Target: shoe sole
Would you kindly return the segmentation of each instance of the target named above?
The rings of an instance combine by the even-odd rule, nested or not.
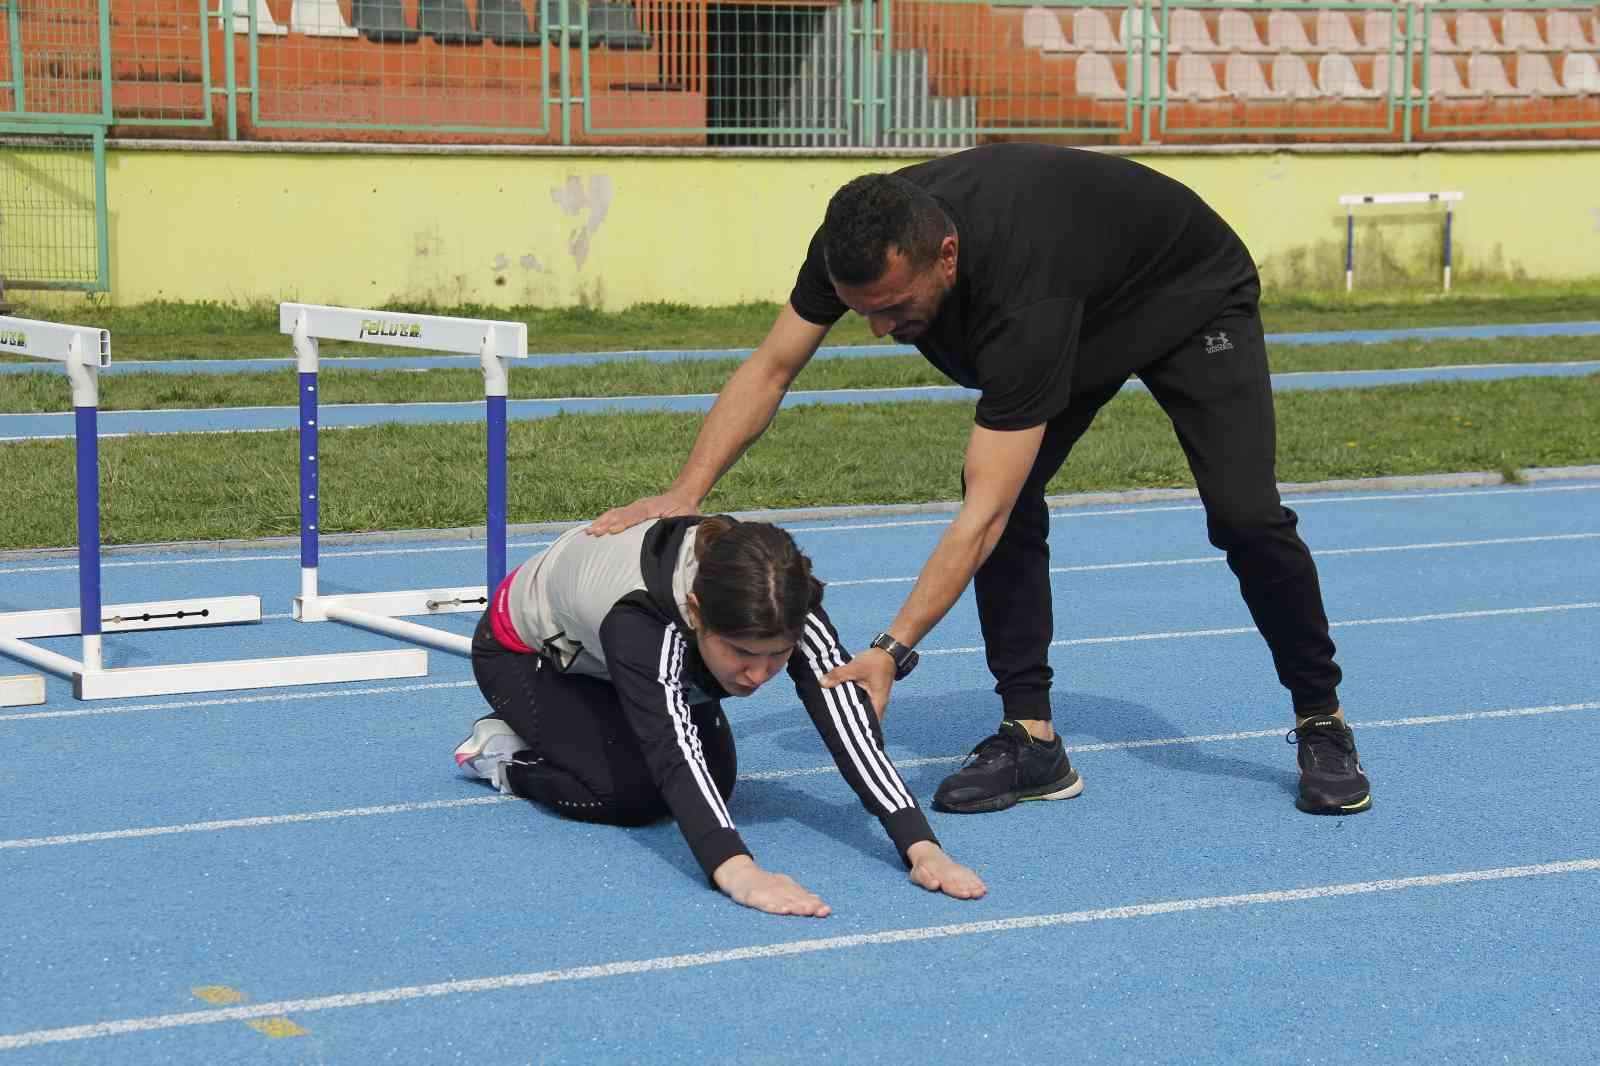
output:
[[[1084,787],[1083,778],[1073,770],[1066,778],[1034,790],[1004,793],[993,797],[964,804],[952,804],[935,800],[933,806],[938,812],[963,814],[999,812],[1010,808],[1021,802],[1029,802],[1068,799],[1073,798],[1082,793]]]
[[[1312,802],[1301,796],[1296,801],[1296,805],[1299,810],[1308,814],[1339,816],[1357,814],[1367,810],[1373,805],[1370,793],[1351,803]]]

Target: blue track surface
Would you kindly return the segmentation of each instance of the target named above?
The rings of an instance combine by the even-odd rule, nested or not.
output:
[[[1540,323],[1266,334],[1269,344],[1379,343],[1398,340],[1487,339],[1510,337],[1577,336],[1600,334],[1600,322]],[[189,374],[221,374],[283,370],[294,367],[295,359],[287,354],[282,358],[115,361],[102,374],[146,372]],[[590,365],[603,362],[626,361],[670,362],[744,358],[751,349],[673,349],[583,353],[539,354],[530,357],[529,366]],[[353,356],[325,357],[320,360],[322,368],[413,370],[449,368],[471,369],[479,365],[476,357],[442,356]],[[873,345],[865,346],[824,346],[814,358],[822,359],[915,354],[915,348],[905,345]],[[52,366],[44,362],[0,363],[0,374],[49,370]]]
[[[1366,371],[1301,372],[1273,375],[1274,391],[1372,387],[1428,381],[1495,380],[1518,377],[1583,376],[1600,373],[1600,362],[1473,365]],[[286,406],[103,412],[99,415],[100,435],[282,430],[295,429],[298,409]],[[466,402],[382,404],[326,404],[319,409],[319,424],[324,429],[395,423],[416,424],[478,422],[484,419],[483,401]],[[563,414],[658,411],[707,412],[716,399],[715,394],[588,398],[527,399],[507,401],[507,418],[514,420],[537,420]],[[978,392],[953,385],[900,388],[797,391],[786,394],[781,406],[853,404],[910,401],[952,402],[976,400]],[[0,441],[72,437],[73,413],[47,414],[0,414]],[[1135,379],[1125,387],[1139,391],[1144,387]]]
[[[0,711],[0,1062],[644,1062],[1588,1062],[1600,1033],[1600,826],[1592,811],[1600,718],[1595,635],[1600,614],[1600,480],[1480,488],[1292,497],[1318,561],[1346,679],[1341,691],[1375,787],[1372,812],[1342,820],[1297,813],[1287,701],[1194,501],[1065,509],[1054,515],[1056,717],[1088,786],[1082,798],[983,816],[931,816],[947,848],[987,878],[989,897],[964,904],[912,888],[879,829],[860,810],[782,682],[728,705],[743,774],[731,808],[759,859],[814,889],[835,908],[826,921],[769,918],[734,906],[707,888],[672,825],[626,830],[566,823],[457,776],[449,753],[482,708],[465,662],[434,651],[431,676],[413,681],[83,704],[52,679],[46,706]],[[285,618],[299,569],[292,550],[119,554],[106,564],[107,602],[197,593],[260,593],[271,618],[259,626],[107,637],[108,665],[392,647],[383,637]],[[925,641],[925,665],[896,691],[886,727],[890,750],[922,799],[998,718],[969,598]],[[841,632],[858,646],[892,613],[945,517],[789,522],[816,563]],[[448,541],[325,550],[326,592],[481,581],[481,548]],[[68,605],[76,587],[70,560],[0,561],[0,610]]]

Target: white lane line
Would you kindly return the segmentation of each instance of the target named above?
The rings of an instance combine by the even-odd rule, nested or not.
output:
[[[1447,724],[1478,720],[1529,717],[1550,714],[1600,710],[1600,702],[1580,703],[1415,716],[1405,718],[1367,721],[1351,720],[1351,728],[1370,729]],[[1203,735],[1154,738],[1063,746],[1068,754],[1115,751],[1281,737],[1287,730],[1278,728]],[[838,773],[833,764],[771,771],[759,771],[739,775],[740,781],[770,781]],[[966,755],[895,759],[895,765],[900,769],[960,763]]]
[[[1398,624],[1414,624],[1438,621],[1526,615],[1595,609],[1600,607],[1600,601],[1494,609],[1331,621],[1330,628],[1337,628]],[[1154,632],[1123,635],[1077,638],[1052,641],[1048,647],[1072,647],[1160,640],[1198,638],[1248,634],[1258,632],[1253,626]],[[977,653],[985,650],[982,645],[924,650],[922,657]]]
[[[489,796],[316,811],[293,814],[209,821],[172,825],[134,828],[122,830],[0,840],[0,850],[44,847],[233,829],[260,828],[299,823],[451,809],[516,801],[519,797],[496,794]]]
[[[125,706],[92,707],[17,713],[0,715],[0,723],[214,707],[282,701],[290,702],[442,689],[475,687],[473,680],[412,685],[320,690]],[[1575,603],[1332,621],[1331,628],[1428,623],[1427,622],[1555,613],[1600,608],[1600,601]],[[1075,647],[1147,641],[1241,635],[1257,632],[1254,626],[1155,632],[1078,638],[1051,641],[1050,647]],[[982,645],[922,650],[923,658],[984,652]]]
[[[1226,895],[1186,898],[1129,905],[773,943],[715,951],[673,955],[297,999],[252,1005],[121,1019],[83,1025],[0,1035],[0,1051],[280,1015],[298,1014],[692,968],[924,941],[1214,910],[1330,899],[1341,897],[1600,871],[1600,859],[1591,858]]]
[[[257,554],[233,556],[210,556],[176,559],[118,560],[102,560],[102,569],[247,563],[265,561],[299,561],[301,555],[296,551],[292,553]],[[468,544],[430,545],[411,548],[340,550],[319,550],[319,559],[350,558],[475,551],[484,553],[486,546],[481,541]],[[76,571],[78,563],[72,562],[0,569],[0,575]],[[552,540],[521,542],[508,542],[507,548],[529,549],[548,547]]]
[[[71,718],[155,711],[184,710],[278,702],[299,702],[315,700],[477,687],[475,681],[455,681],[405,685],[334,689],[315,689],[302,692],[282,693],[141,704],[80,707],[23,714],[19,713],[0,715],[0,722],[46,719]]]
[[[1558,492],[1586,492],[1600,490],[1600,484],[1579,484],[1575,485],[1523,485],[1514,487],[1330,496],[1325,497],[1286,495],[1285,502],[1295,507],[1330,504],[1426,500],[1514,494],[1538,494]],[[1154,513],[1203,511],[1203,506],[1196,500],[1187,503],[1166,505],[1133,503],[1101,509],[1052,508],[1049,516],[1052,521],[1079,518],[1129,516]],[[936,518],[813,526],[785,526],[792,533],[852,532],[856,530],[948,525],[955,515],[953,507],[949,514]]]
[[[1499,546],[1600,539],[1600,532],[1492,538],[1336,549],[1318,548],[1312,554],[1319,559],[1326,557]],[[1211,556],[1096,564],[1083,564],[1050,568],[1050,574],[1082,573],[1223,563],[1225,555],[1216,554]],[[827,588],[833,588],[915,582],[915,576],[890,577],[827,581]]]
[[[1600,484],[1546,485],[1374,495],[1315,497],[1291,497],[1290,502],[1297,506],[1334,503],[1440,499],[1473,496],[1598,491]],[[266,561],[298,561],[299,555],[295,553],[173,559],[103,561],[102,568],[179,566]],[[792,533],[820,533],[948,525],[955,514],[953,510],[948,514],[930,519],[914,519],[878,522],[847,522],[818,526],[785,526]],[[1203,509],[1198,502],[1177,505],[1153,506],[1146,504],[1133,504],[1105,509],[1054,508],[1049,515],[1053,519],[1123,516],[1165,512],[1199,511]],[[323,551],[322,556],[344,558],[484,550],[481,542],[467,545],[458,545],[348,551]],[[69,571],[76,571],[76,562],[0,568],[0,575]],[[512,542],[510,548],[546,548],[552,541]]]
[[[129,829],[0,840],[1,851],[228,830],[478,806],[517,801],[515,796],[494,795],[483,797],[402,803],[134,828]],[[1469,721],[1528,717],[1551,714],[1600,710],[1599,701],[1593,702],[1426,715],[1374,721],[1351,720],[1352,728],[1368,729],[1449,724]],[[1064,746],[1067,754],[1075,754],[1212,743],[1279,737],[1286,731],[1281,728],[1204,735],[1155,738]],[[817,766],[740,774],[737,780],[747,782],[772,781],[837,774],[837,766],[831,763]],[[965,755],[894,759],[897,769],[959,763]]]

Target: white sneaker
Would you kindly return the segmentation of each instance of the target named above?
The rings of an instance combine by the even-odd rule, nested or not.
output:
[[[505,721],[492,717],[484,717],[475,722],[471,735],[455,749],[456,764],[471,776],[490,781],[504,792],[502,767],[518,752],[526,748],[526,743]]]

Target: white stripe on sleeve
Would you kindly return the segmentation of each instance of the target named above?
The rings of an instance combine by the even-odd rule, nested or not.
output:
[[[915,803],[890,761],[874,739],[865,716],[868,712],[860,699],[855,685],[848,684],[832,689],[820,689],[835,726],[846,745],[856,769],[873,793],[889,812],[914,807]],[[844,662],[838,646],[815,615],[808,615],[803,643],[808,663],[818,680]]]
[[[712,810],[723,828],[734,829],[731,817],[706,765],[698,734],[690,717],[688,705],[684,699],[680,680],[684,642],[676,628],[669,626],[666,631],[661,654],[658,681],[662,685],[678,745],[707,804]]]

